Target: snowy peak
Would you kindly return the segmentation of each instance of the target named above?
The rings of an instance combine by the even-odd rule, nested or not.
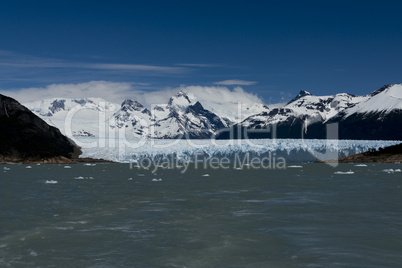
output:
[[[346,112],[346,117],[347,117],[353,114],[365,114],[380,113],[387,114],[393,111],[398,111],[402,110],[402,84],[393,84],[391,85],[386,85],[370,94],[366,96],[364,100],[359,103],[354,107],[353,107]]]
[[[373,97],[378,94],[382,92],[395,85],[396,84],[387,84],[389,85],[385,85],[380,88],[379,89],[375,91],[368,95],[371,97]]]
[[[308,96],[311,95],[309,96],[313,95],[309,92],[304,90],[301,90],[298,95],[288,102],[287,104],[289,104],[305,96]]]
[[[121,105],[122,110],[140,111],[141,110],[145,107],[140,103],[136,101],[134,101],[130,99],[126,99],[126,101],[125,99]]]
[[[346,93],[342,93],[334,95],[326,96],[315,96],[309,93],[291,102],[283,107],[291,110],[291,114],[296,117],[308,117],[321,118],[323,121],[327,121],[345,110],[353,107],[363,99],[360,97],[354,96]]]
[[[124,128],[126,133],[130,133],[136,137],[161,138],[179,138],[183,137],[198,138],[208,138],[212,136],[219,130],[228,126],[224,120],[214,113],[204,108],[202,104],[198,101],[193,104],[187,94],[182,91],[170,98],[167,105],[159,105],[152,107],[152,113],[137,101],[133,101],[128,99],[123,102],[120,109],[113,115],[114,123],[110,124],[111,129],[119,128],[118,129]]]
[[[150,137],[155,138],[180,138],[184,137],[195,138],[209,138],[215,134],[219,130],[228,126],[225,121],[216,114],[204,108],[202,104],[198,101],[194,104],[192,104],[187,94],[181,91],[170,99],[166,108],[162,109],[158,106],[159,110],[154,112],[155,119],[153,118],[155,122],[151,125],[151,133]]]
[[[191,102],[188,96],[185,92],[181,91],[174,96],[170,98],[168,104],[170,107],[177,106],[182,107],[186,107],[191,104]]]
[[[126,99],[121,105],[120,111],[127,112],[125,113],[133,112],[135,111],[140,112],[149,116],[151,116],[151,112],[140,103],[139,102],[128,99]]]

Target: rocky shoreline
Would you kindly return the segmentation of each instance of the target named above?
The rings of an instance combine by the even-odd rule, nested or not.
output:
[[[342,158],[323,161],[318,161],[318,163],[335,163],[333,162],[340,163],[393,163],[402,162],[402,144],[398,144],[400,145],[396,145],[380,149],[377,151],[373,150],[366,152]]]

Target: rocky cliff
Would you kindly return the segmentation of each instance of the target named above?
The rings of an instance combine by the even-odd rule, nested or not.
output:
[[[0,161],[12,161],[14,162],[30,160],[37,160],[56,157],[71,158],[76,158],[81,152],[79,148],[65,136],[61,134],[57,128],[50,126],[24,106],[17,101],[9,97],[0,94]]]

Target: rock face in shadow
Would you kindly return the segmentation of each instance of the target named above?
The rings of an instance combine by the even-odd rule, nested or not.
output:
[[[28,109],[17,101],[9,97],[0,94],[0,160],[15,161],[34,160],[56,157],[77,158],[81,152],[78,146],[77,146],[60,132],[57,128],[50,126],[44,121],[34,114]]]

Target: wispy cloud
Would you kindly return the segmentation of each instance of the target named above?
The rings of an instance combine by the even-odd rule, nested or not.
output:
[[[176,73],[182,73],[188,71],[187,69],[180,67],[173,67],[163,66],[149,65],[127,64],[84,64],[83,67],[86,68],[100,69],[107,70],[116,70],[137,71],[146,71],[157,72]]]
[[[224,103],[230,103],[237,104],[238,102],[259,104],[264,102],[257,96],[245,91],[239,87],[232,89],[222,86],[183,86],[176,88],[170,88],[154,91],[142,90],[142,83],[111,82],[109,81],[92,81],[83,83],[57,84],[51,84],[45,87],[27,88],[16,90],[0,90],[0,93],[14,98],[23,103],[52,98],[78,98],[95,97],[100,98],[117,103],[121,103],[125,99],[131,99],[136,100],[148,107],[154,104],[160,104],[167,103],[170,97],[181,91],[187,92],[194,101],[198,100],[202,103],[208,103],[213,106],[219,107]]]
[[[219,85],[223,85],[227,86],[234,85],[253,85],[259,83],[254,81],[250,81],[234,79],[232,80],[227,80],[216,82],[215,82],[212,84]]]
[[[190,63],[182,63],[178,64],[174,64],[177,66],[192,67],[209,68],[222,67],[222,65],[218,64],[206,64]]]
[[[8,67],[23,68],[62,68],[85,69],[116,70],[138,72],[168,73],[183,73],[189,71],[189,69],[184,67],[152,65],[136,64],[107,63],[99,63],[77,62],[68,61],[59,59],[49,58],[45,58],[23,55],[7,51],[0,51],[0,66]]]
[[[20,102],[24,103],[52,98],[84,98],[93,97],[102,98],[109,101],[116,102],[121,102],[123,99],[128,98],[132,95],[132,91],[137,87],[135,83],[114,82],[106,81],[92,81],[88,82],[82,83],[58,84],[53,84],[43,87],[38,87],[24,88],[17,90],[0,90],[0,93],[14,98]]]

